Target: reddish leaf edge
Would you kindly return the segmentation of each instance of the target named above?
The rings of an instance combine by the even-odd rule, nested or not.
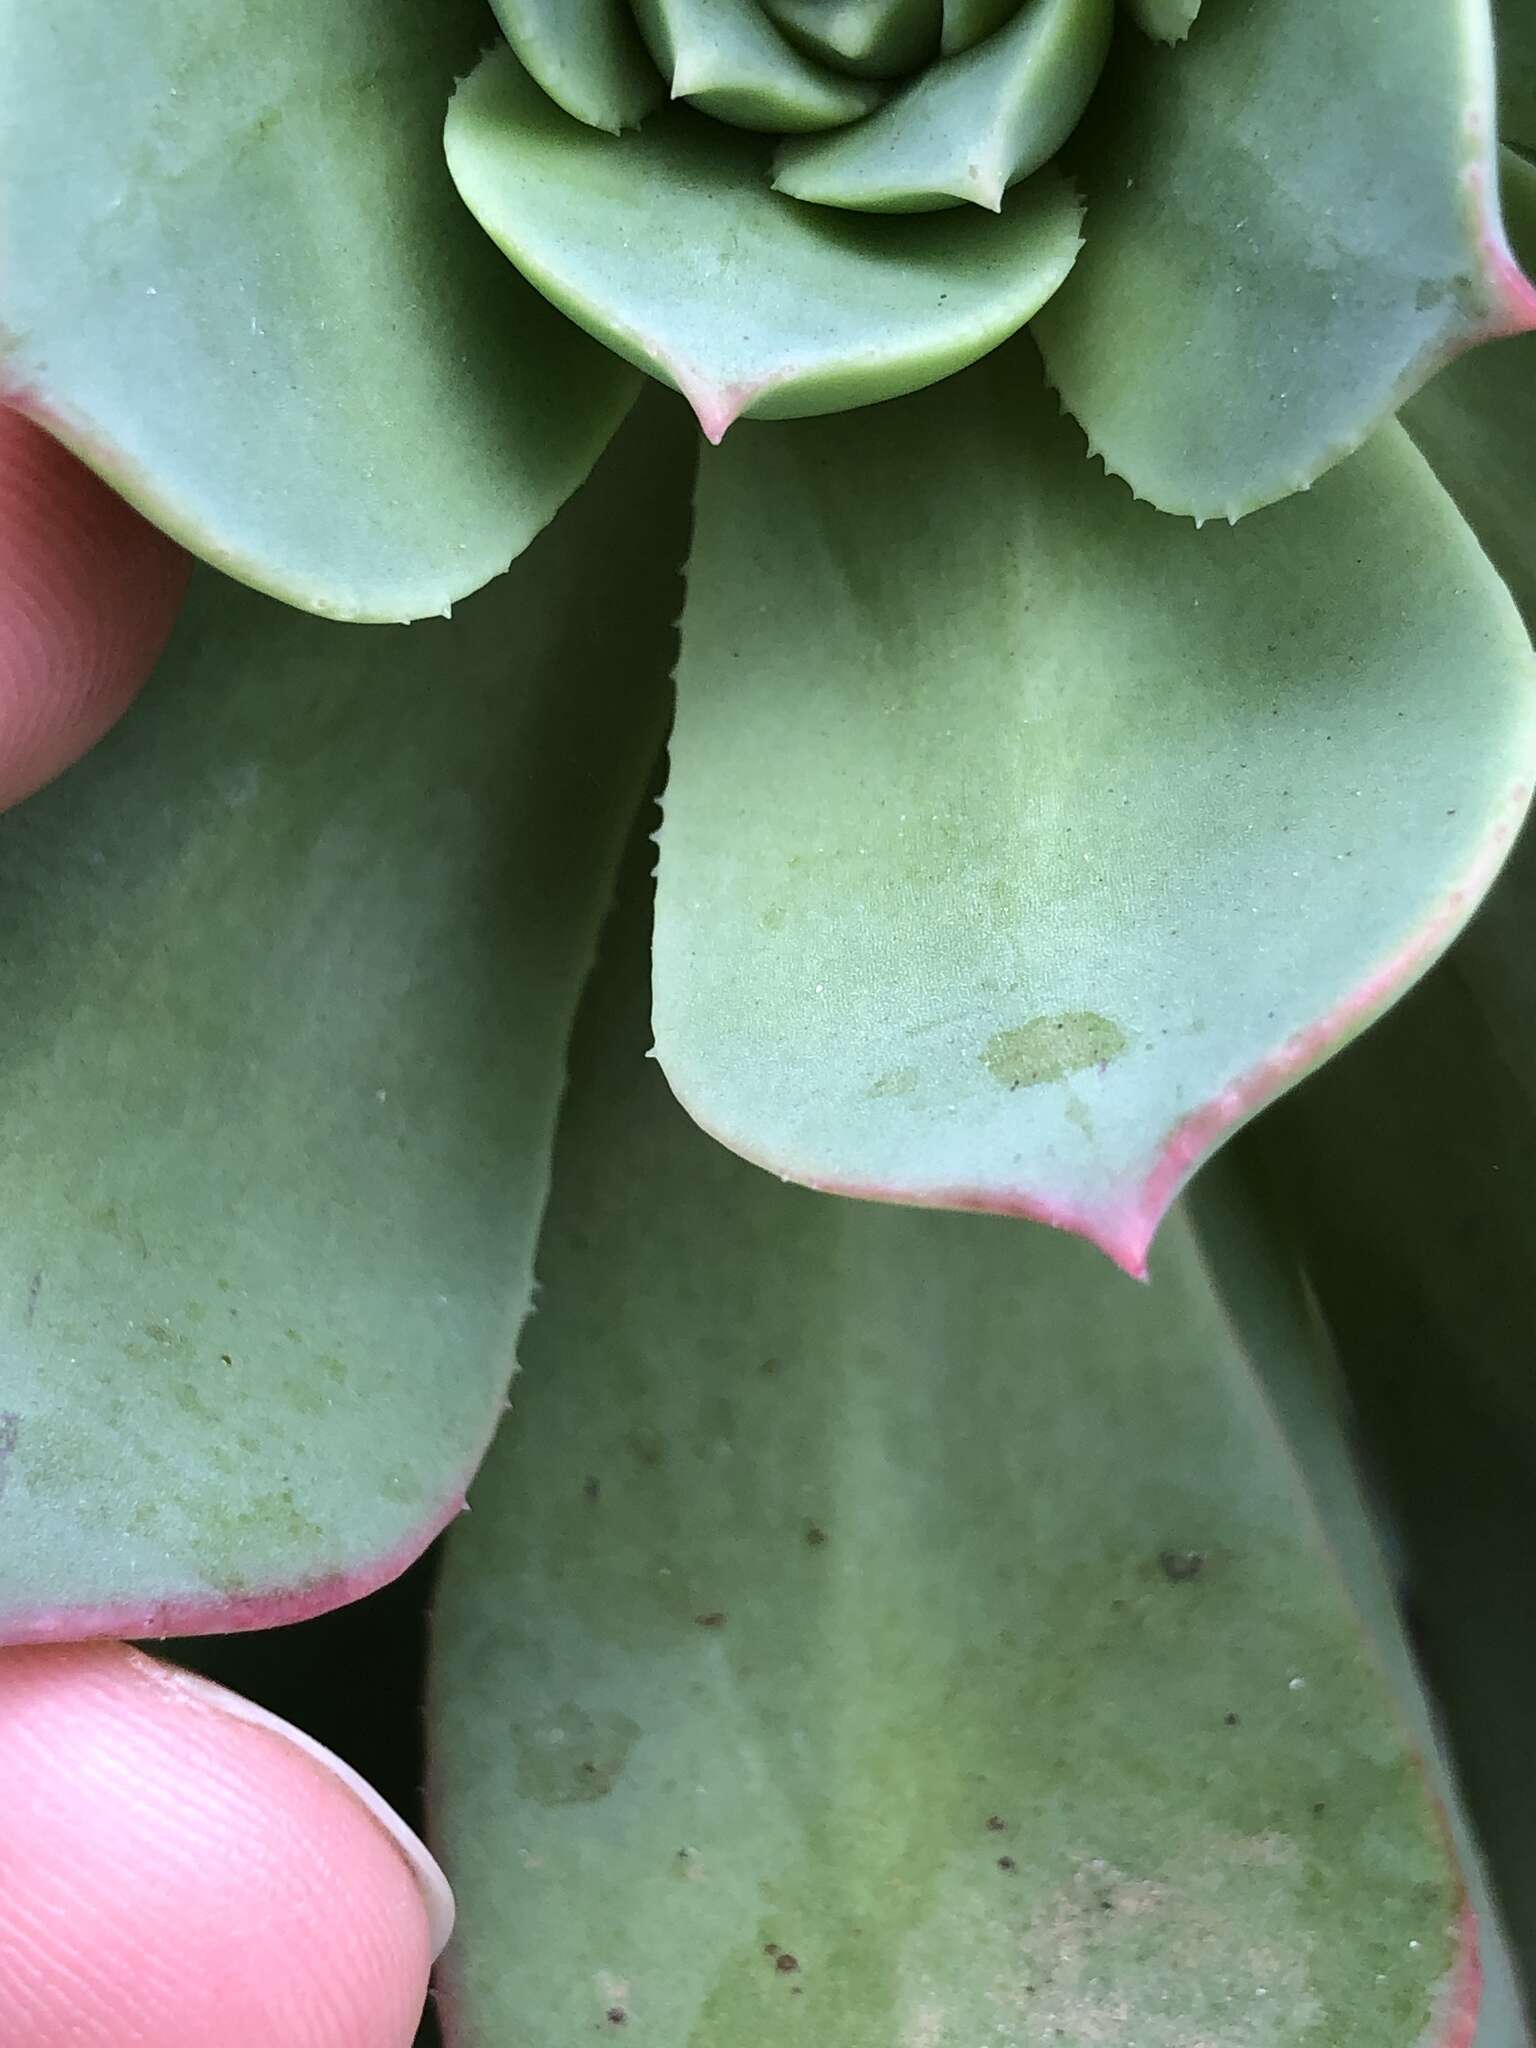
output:
[[[1536,331],[1536,286],[1524,271],[1511,246],[1499,207],[1490,203],[1488,189],[1491,172],[1478,164],[1468,170],[1467,183],[1477,215],[1479,250],[1492,291],[1493,304],[1486,321],[1449,350],[1449,360],[1484,342]]]
[[[669,1069],[661,1050],[653,1051],[677,1100],[700,1129],[743,1159],[788,1181],[828,1195],[893,1205],[998,1215],[1046,1225],[1085,1238],[1133,1280],[1149,1280],[1149,1255],[1160,1224],[1198,1168],[1241,1126],[1376,1020],[1441,957],[1481,902],[1502,866],[1532,800],[1532,784],[1513,784],[1470,865],[1408,938],[1323,1013],[1174,1124],[1158,1143],[1149,1168],[1132,1184],[1097,1201],[1073,1202],[1029,1186],[1007,1189],[950,1185],[905,1188],[830,1175],[812,1175],[786,1170],[785,1162],[756,1151],[710,1119]]]
[[[156,1599],[14,1609],[0,1617],[0,1647],[100,1639],[150,1639],[175,1636],[240,1633],[273,1628],[308,1620],[366,1597],[397,1579],[461,1513],[467,1511],[466,1491],[478,1459],[443,1502],[394,1546],[374,1559],[281,1585],[229,1595],[189,1594]]]
[[[1484,1979],[1478,1921],[1469,1900],[1463,1899],[1458,1916],[1456,1952],[1439,1994],[1440,2014],[1432,2024],[1429,2040],[1439,2048],[1471,2048],[1480,2018]]]
[[[7,382],[0,362],[0,403],[22,414],[71,453],[150,524],[195,557],[241,584],[294,609],[331,622],[358,625],[409,625],[425,619],[451,616],[452,608],[505,574],[557,515],[560,505],[504,560],[445,579],[430,595],[413,595],[405,606],[339,601],[328,586],[224,541],[210,529],[196,506],[167,490],[156,472],[90,419],[51,402],[32,384]],[[563,504],[582,487],[626,417],[639,388],[638,384],[589,452],[580,475]]]

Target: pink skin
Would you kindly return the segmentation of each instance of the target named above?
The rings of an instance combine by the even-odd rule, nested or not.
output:
[[[19,413],[0,408],[0,808],[11,806],[57,775],[104,735],[125,711],[166,641],[184,592],[190,564],[181,549],[147,524],[55,442]]]
[[[430,1943],[427,1912],[407,1862],[383,1828],[345,1785],[281,1735],[220,1711],[218,1690],[196,1685],[120,1644],[13,1649],[0,1656],[0,1842],[0,2040],[49,2048],[408,2048],[426,1989]]]

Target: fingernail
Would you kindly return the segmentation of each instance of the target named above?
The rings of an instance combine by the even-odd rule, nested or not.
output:
[[[267,1730],[300,1750],[345,1786],[360,1801],[398,1847],[415,1877],[426,1910],[433,1961],[441,1954],[453,1932],[456,1908],[452,1889],[442,1869],[418,1835],[362,1776],[342,1759],[305,1732],[248,1699],[194,1673],[146,1659],[161,1679],[179,1691],[192,1693],[226,1716]]]

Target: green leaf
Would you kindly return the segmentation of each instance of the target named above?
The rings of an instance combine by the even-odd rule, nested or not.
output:
[[[236,0],[214,9],[172,0],[108,9],[70,1],[13,10],[0,86],[0,120],[7,132],[7,241],[0,305],[7,397],[55,432],[156,523],[228,573],[308,609],[344,618],[395,620],[435,613],[506,568],[586,474],[634,395],[630,374],[590,346],[499,265],[461,209],[440,161],[440,112],[485,35],[485,18],[469,0]]]
[[[801,53],[779,33],[754,0],[633,0],[636,16],[658,68],[670,82],[672,98],[688,100],[704,114],[746,129],[777,134],[819,130],[855,120],[880,102],[879,88],[824,67]]]
[[[1129,14],[1144,33],[1155,40],[1168,43],[1181,42],[1187,37],[1199,13],[1200,0],[1123,0]]]
[[[686,1127],[643,1058],[643,902],[608,957],[578,1040],[524,1382],[444,1562],[431,1707],[434,1833],[461,1902],[442,1995],[461,2048],[546,2048],[616,2031],[669,2048],[819,2042],[846,2048],[1121,2041],[1143,2048],[1348,2041],[1351,2048],[1412,2048],[1470,2017],[1476,1965],[1455,1932],[1460,1897],[1434,1806],[1360,1639],[1234,1327],[1182,1220],[1171,1224],[1158,1287],[1131,1289],[1079,1245],[1000,1222],[829,1203],[754,1173]]]
[[[1002,27],[1014,12],[1018,0],[942,0],[943,17],[941,43],[942,54],[947,57],[960,53]]]
[[[1536,1271],[1536,965],[1529,940],[1536,903],[1536,843],[1526,834],[1477,917],[1442,962],[1388,1019],[1245,1139],[1238,1153],[1274,1190],[1305,1249],[1312,1279],[1340,1343],[1369,1452],[1397,1509],[1414,1594],[1416,1630],[1443,1706],[1447,1733],[1531,1993],[1536,1990],[1536,1871],[1528,1817],[1536,1804],[1536,1776],[1525,1731],[1536,1713],[1536,1648],[1529,1625],[1536,1417],[1531,1370],[1531,1274]],[[1463,356],[1407,407],[1404,417],[1531,621],[1536,623],[1536,567],[1531,548],[1532,478],[1536,473],[1536,337],[1522,337]],[[1518,239],[1536,223],[1536,171],[1506,157],[1504,195]]]
[[[637,124],[666,99],[666,85],[649,59],[626,0],[493,0],[497,17],[521,63],[545,93],[575,119],[615,134]]]
[[[1382,1662],[1402,1724],[1422,1754],[1461,1863],[1475,1920],[1481,1995],[1433,2037],[1444,2048],[1530,2048],[1519,1983],[1529,1986],[1535,1956],[1528,1827],[1532,1773],[1528,1745],[1514,1732],[1533,1704],[1529,1679],[1516,1680],[1508,1702],[1481,1701],[1482,1714],[1463,1715],[1469,1692],[1499,1667],[1501,1675],[1536,1670],[1527,1627],[1529,1543],[1517,1538],[1499,1558],[1476,1555],[1506,1504],[1456,1497],[1467,1479],[1498,1495],[1511,1461],[1490,1444],[1484,1472],[1457,1466],[1479,1431],[1476,1401],[1435,1356],[1431,1325],[1412,1326],[1411,1290],[1400,1296],[1375,1256],[1377,1231],[1371,1216],[1335,1199],[1349,1173],[1317,1204],[1287,1214],[1282,1203],[1254,1200],[1254,1158],[1317,1097],[1332,1094],[1336,1078],[1365,1064],[1446,971],[1442,965],[1361,1045],[1346,1050],[1315,1088],[1299,1089],[1194,1184],[1186,1205],[1208,1272],[1236,1319],[1249,1364],[1304,1480],[1373,1651]],[[1404,1546],[1395,1466],[1383,1471],[1383,1419],[1390,1414],[1386,1437],[1417,1433],[1450,1449],[1428,1529],[1434,1555],[1416,1541]],[[1366,1316],[1352,1325],[1333,1316],[1332,1273],[1307,1253],[1339,1223],[1332,1247]],[[1455,1605],[1458,1667],[1451,1671],[1430,1632],[1448,1617],[1426,1609],[1426,1593],[1438,1608]],[[1487,1791],[1502,1779],[1505,1810],[1496,1814]],[[1513,1864],[1524,1881],[1519,1899],[1508,1888]]]
[[[826,63],[860,77],[890,79],[914,70],[937,54],[942,16],[941,0],[763,0],[766,11],[790,39]]]
[[[488,56],[454,98],[445,132],[449,166],[469,207],[515,264],[568,315],[628,359],[683,392],[713,441],[740,415],[779,418],[867,404],[945,377],[1012,334],[1060,283],[1078,247],[1078,209],[1065,180],[1049,168],[1012,196],[999,221],[975,216],[897,221],[849,219],[805,207],[769,189],[766,145],[682,108],[655,115],[638,134],[615,140],[567,119],[538,92],[507,50]]]
[[[1524,809],[1536,761],[1536,666],[1514,608],[1454,509],[1395,427],[1310,495],[1236,528],[1198,533],[1136,504],[1088,467],[1023,346],[882,413],[744,433],[702,471],[659,876],[656,970],[657,1054],[685,1106],[727,1145],[797,1181],[870,1197],[1025,1213],[1080,1230],[1133,1271],[1180,1184],[1224,1135],[1359,1029],[1428,965],[1476,906]]]
[[[1536,846],[1524,841],[1481,914],[1445,960],[1382,1025],[1241,1141],[1238,1157],[1263,1177],[1292,1223],[1347,1366],[1365,1448],[1399,1516],[1418,1639],[1441,1701],[1447,1741],[1459,1764],[1467,1801],[1531,1991],[1536,1985],[1536,1874],[1529,1823],[1536,1787],[1527,1732],[1536,1709],[1536,1651],[1529,1622],[1536,1420],[1531,1374],[1531,1277],[1536,1260],[1536,996],[1529,937],[1536,894]]]
[[[1536,294],[1509,259],[1494,197],[1492,64],[1485,0],[1423,0],[1407,28],[1394,11],[1320,0],[1212,0],[1187,46],[1171,52],[1122,36],[1073,154],[1086,187],[1091,230],[1083,259],[1036,329],[1051,379],[1110,469],[1166,511],[1236,517],[1304,486],[1356,446],[1457,348],[1495,333],[1536,325]]]
[[[1466,518],[1518,601],[1532,630],[1536,632],[1536,552],[1532,546],[1533,515],[1536,511],[1536,335],[1521,335],[1468,352],[1444,369],[1406,405],[1401,419]],[[1516,249],[1536,258],[1536,168],[1508,149],[1501,156],[1501,189]]]
[[[1528,149],[1536,148],[1536,19],[1526,0],[1494,0],[1494,13],[1498,78],[1498,126],[1503,139]]]
[[[1071,135],[1108,55],[1114,0],[1029,0],[1010,25],[979,45],[929,68],[868,118],[849,129],[785,145],[776,157],[774,187],[807,202],[873,212],[925,211],[969,202],[998,211],[1006,189],[1043,165]]]
[[[445,624],[366,631],[317,622],[205,575],[142,705],[95,755],[0,826],[6,1008],[0,1080],[0,1194],[9,1278],[0,1295],[0,1639],[244,1627],[291,1619],[353,1597],[405,1565],[452,1512],[499,1411],[529,1284],[569,1022],[622,838],[659,735],[686,507],[685,418],[637,420],[586,492],[510,576]]]

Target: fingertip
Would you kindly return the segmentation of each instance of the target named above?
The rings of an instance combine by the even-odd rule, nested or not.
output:
[[[182,549],[141,517],[51,436],[17,410],[0,405],[0,810],[14,804],[54,777],[96,743],[124,712],[160,654],[184,594],[191,563]]]
[[[230,2048],[408,2048],[423,2004],[433,1941],[427,1904],[403,1850],[346,1783],[281,1731],[226,1708],[223,1694],[117,1644],[24,1647],[0,1653],[0,1862],[8,1876],[0,1904],[0,2038],[46,2048],[181,2048],[203,2041]]]

